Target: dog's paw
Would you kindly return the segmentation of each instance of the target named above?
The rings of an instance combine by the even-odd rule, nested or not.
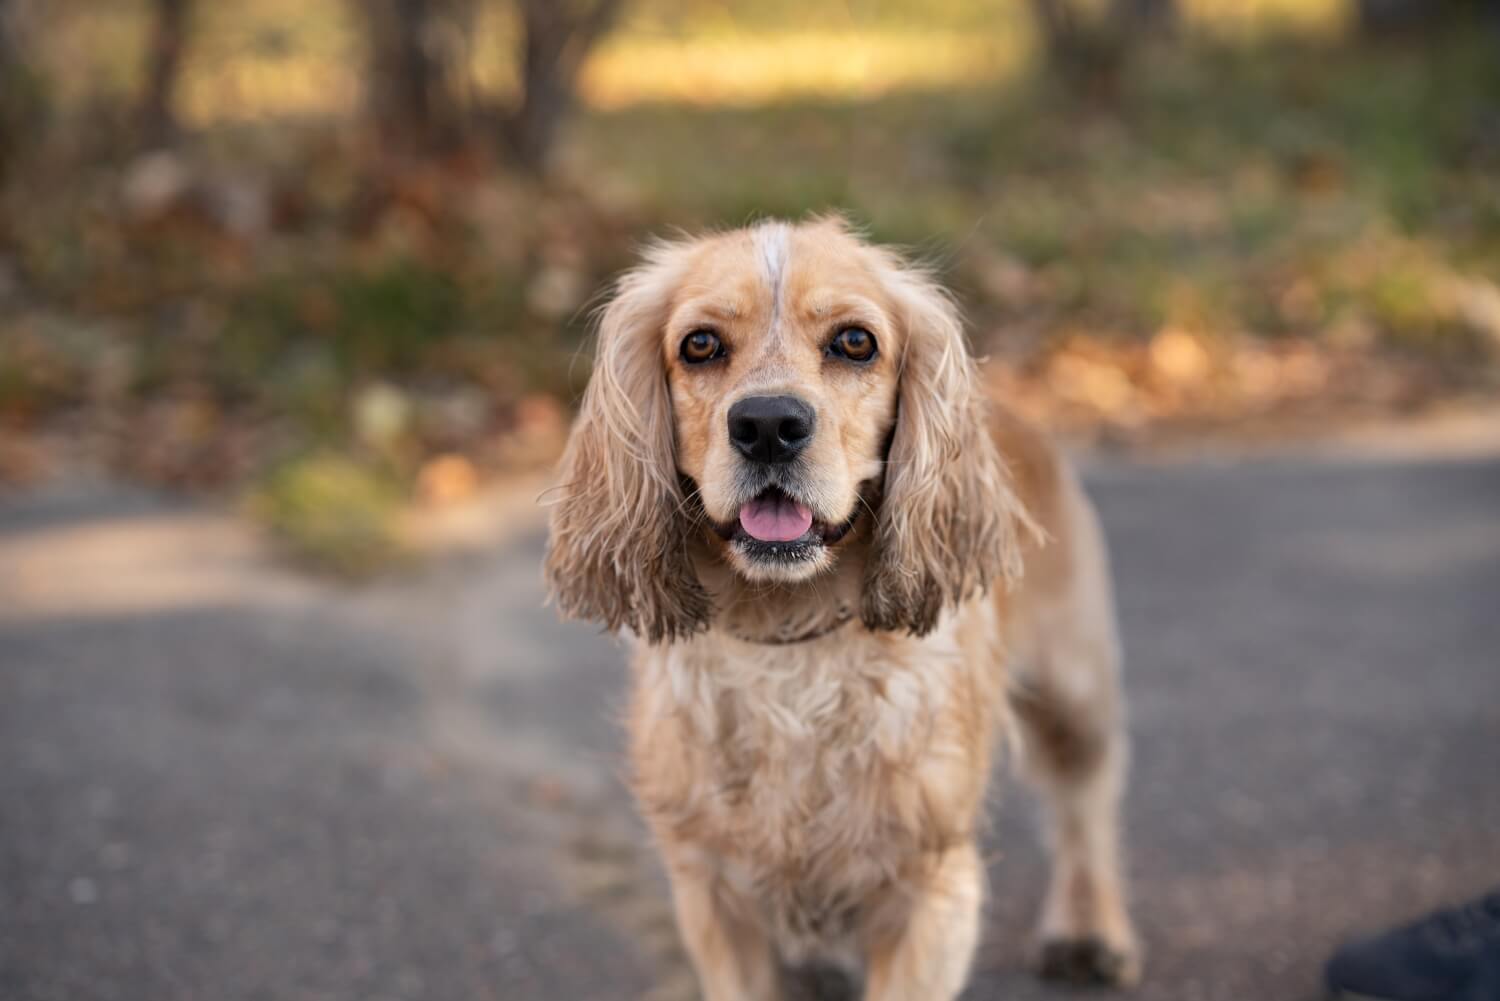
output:
[[[1139,981],[1140,961],[1133,951],[1114,947],[1096,937],[1053,939],[1042,943],[1038,955],[1038,973],[1044,979],[1079,986],[1123,987],[1132,986]]]

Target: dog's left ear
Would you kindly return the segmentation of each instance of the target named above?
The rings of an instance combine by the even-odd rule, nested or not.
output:
[[[688,552],[688,518],[675,464],[673,423],[660,336],[682,248],[663,244],[649,253],[647,263],[623,277],[600,320],[594,369],[563,458],[544,569],[551,593],[565,615],[602,621],[610,630],[626,627],[651,643],[684,637],[705,628],[711,614],[711,600],[697,577]]]
[[[1017,526],[1027,519],[991,437],[987,404],[957,309],[947,294],[926,276],[890,260],[888,283],[905,327],[896,423],[886,467],[885,487],[862,599],[862,618],[869,628],[926,634],[934,628],[943,610],[987,589],[997,579],[1019,573]]]

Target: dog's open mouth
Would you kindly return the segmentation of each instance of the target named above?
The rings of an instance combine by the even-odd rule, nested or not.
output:
[[[809,507],[779,488],[769,487],[742,505],[734,523],[716,526],[719,535],[729,541],[747,556],[783,560],[809,557],[820,548],[838,542],[854,524],[855,516],[839,524],[830,524],[816,518]]]
[[[767,543],[783,543],[795,541],[808,534],[814,523],[812,512],[808,507],[776,488],[769,488],[742,506],[738,518],[739,529],[756,541]]]

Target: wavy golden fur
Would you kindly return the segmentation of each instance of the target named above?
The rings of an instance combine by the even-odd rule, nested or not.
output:
[[[1124,984],[1138,976],[1139,958],[1119,876],[1117,818],[1126,757],[1112,598],[1102,534],[1075,477],[1044,439],[986,399],[954,304],[928,275],[827,219],[797,225],[778,223],[656,246],[619,283],[600,320],[597,361],[563,462],[545,571],[562,611],[636,637],[630,728],[635,791],[667,862],[683,938],[709,1001],[769,1001],[780,996],[780,970],[807,960],[839,960],[861,979],[870,1001],[951,1001],[968,978],[985,878],[975,843],[993,751],[1000,742],[1017,743],[1050,808],[1054,865],[1038,941],[1044,974]]]

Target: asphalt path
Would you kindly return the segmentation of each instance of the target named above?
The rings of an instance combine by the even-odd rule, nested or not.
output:
[[[531,1001],[692,997],[658,871],[618,779],[624,651],[589,626],[561,624],[540,603],[538,530],[523,520],[506,541],[352,592],[289,572],[232,516],[102,481],[72,480],[0,497],[0,998],[6,1001],[396,999]],[[1094,467],[1088,476],[1114,550],[1133,720],[1134,760],[1128,815],[1130,875],[1149,966],[1138,997],[1171,1001],[1314,999],[1321,960],[1340,938],[1500,884],[1500,462],[1271,459]],[[1048,999],[1068,997],[1025,973],[1027,939],[1045,879],[1030,798],[1002,771],[988,840],[991,886],[986,931],[968,998]]]

